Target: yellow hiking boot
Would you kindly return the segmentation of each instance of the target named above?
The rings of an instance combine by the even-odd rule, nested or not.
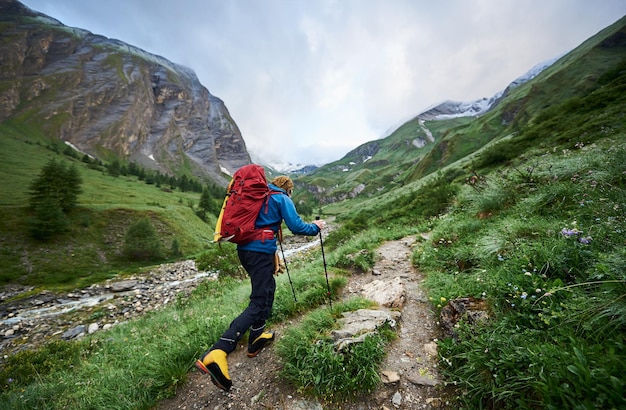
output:
[[[219,388],[228,392],[232,386],[232,382],[228,373],[227,353],[222,350],[217,349],[209,351],[201,360],[196,361],[195,366],[202,372],[210,375],[212,382]]]
[[[256,357],[260,351],[264,348],[266,344],[274,340],[275,336],[274,332],[264,332],[260,335],[249,344],[247,356],[250,358]]]

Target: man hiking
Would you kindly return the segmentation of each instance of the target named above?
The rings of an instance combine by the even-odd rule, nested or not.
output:
[[[275,257],[277,250],[277,237],[283,219],[292,233],[301,235],[316,236],[325,225],[324,220],[317,220],[312,223],[306,223],[300,218],[290,197],[295,186],[288,176],[278,176],[269,185],[269,189],[275,193],[267,196],[267,203],[262,206],[255,223],[257,228],[263,228],[264,236],[245,244],[237,245],[238,258],[251,279],[251,292],[249,305],[230,325],[220,338],[195,364],[200,371],[210,375],[212,382],[219,388],[229,392],[232,385],[228,370],[227,356],[236,349],[237,343],[249,329],[248,346],[248,357],[253,358],[261,351],[266,344],[274,340],[274,332],[265,330],[265,325],[270,315],[274,300],[276,286],[274,275],[277,269]]]

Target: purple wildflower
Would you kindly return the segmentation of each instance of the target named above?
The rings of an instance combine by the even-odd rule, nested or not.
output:
[[[570,237],[579,235],[581,232],[576,229],[573,229],[563,228],[561,232],[562,235],[566,237]]]

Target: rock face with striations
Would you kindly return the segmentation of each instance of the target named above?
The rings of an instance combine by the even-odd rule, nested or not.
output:
[[[251,161],[239,129],[222,101],[211,94],[200,82],[192,70],[122,42],[63,25],[59,21],[32,10],[14,0],[0,0],[0,122],[15,122],[34,133],[41,133],[43,137],[62,140],[85,153],[101,159],[116,157],[132,160],[148,168],[171,174],[183,164],[195,174],[223,182],[222,170],[231,172]]]

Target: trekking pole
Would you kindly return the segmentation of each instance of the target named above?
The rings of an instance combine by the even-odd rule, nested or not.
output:
[[[292,291],[294,299],[294,302],[297,303],[297,300],[295,290],[291,279],[290,274],[284,252],[282,241],[282,230],[280,230],[279,235],[279,242],[281,251],[287,274],[288,278]]]
[[[327,267],[324,250],[323,243],[321,228],[320,227],[319,233],[321,249],[323,259],[323,263],[325,274],[327,286],[327,292],[329,301],[329,305],[332,310],[332,304],[331,291],[329,283],[327,268]],[[320,216],[316,216],[316,220],[320,220]]]

